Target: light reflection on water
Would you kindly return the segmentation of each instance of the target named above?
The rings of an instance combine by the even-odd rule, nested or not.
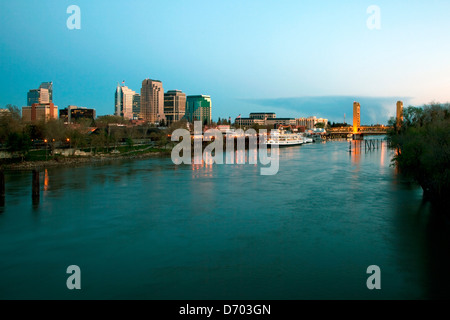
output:
[[[27,173],[7,173],[6,205],[0,217],[0,298],[59,298],[236,299],[406,299],[448,297],[444,290],[450,282],[444,270],[448,270],[448,227],[440,215],[431,215],[430,205],[422,202],[420,189],[403,181],[390,166],[391,151],[384,148],[365,153],[363,148],[349,154],[349,142],[332,142],[280,149],[280,172],[274,176],[260,176],[260,167],[253,165],[173,165],[170,159],[162,158],[71,168],[47,169],[41,173],[43,190],[39,207],[34,211],[31,205],[31,175]],[[81,266],[83,290],[74,294],[65,288],[65,269],[72,264]],[[365,287],[367,266],[377,264],[382,269],[382,290],[374,293]]]

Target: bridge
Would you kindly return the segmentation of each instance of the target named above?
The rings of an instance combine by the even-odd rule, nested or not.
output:
[[[365,135],[386,135],[388,131],[392,127],[387,126],[380,125],[376,126],[363,126],[359,127],[356,133],[354,132],[353,127],[345,127],[333,128],[327,129],[327,133],[326,136],[331,139],[336,138],[346,138],[350,134],[355,134],[361,138]]]

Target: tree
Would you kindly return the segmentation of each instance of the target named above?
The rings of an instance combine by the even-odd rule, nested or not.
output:
[[[87,135],[82,133],[79,129],[75,128],[72,129],[68,130],[67,129],[67,134],[71,148],[73,149],[72,155],[74,155],[76,150],[79,148],[85,147],[87,144]]]
[[[98,133],[96,133],[92,134],[90,141],[91,145],[91,148],[95,148],[94,151],[95,155],[97,153],[99,148],[104,148],[106,143],[106,136],[104,131],[103,130]]]
[[[169,140],[167,136],[163,131],[162,133],[160,133],[157,140],[157,144],[160,148],[164,146],[165,149],[166,147],[169,142]]]
[[[175,122],[173,122],[170,126],[167,131],[167,134],[171,135],[175,130],[180,129],[187,129],[187,121],[186,119],[182,119],[182,120]]]
[[[11,133],[22,133],[24,128],[19,108],[16,106],[8,104],[5,109],[8,111],[0,113],[0,143],[4,144],[7,143],[8,138]]]
[[[132,148],[134,144],[133,139],[132,140],[129,136],[126,140],[126,142],[128,149],[131,149]]]
[[[122,124],[126,123],[126,122],[123,117],[110,115],[105,115],[107,116],[103,116],[97,117],[97,119],[95,121],[95,125],[99,127],[106,127],[107,125],[114,124]]]
[[[315,128],[321,128],[321,129],[325,128],[325,126],[326,124],[322,122],[319,122],[315,124]]]
[[[51,146],[52,153],[53,155],[57,144],[67,139],[67,131],[66,127],[63,122],[64,121],[58,120],[50,120],[45,123],[45,136]]]
[[[27,133],[23,133],[11,132],[8,136],[6,144],[7,147],[10,152],[18,152],[21,157],[22,162],[29,151],[31,146],[31,140]]]
[[[388,132],[388,138],[391,143],[391,147],[396,149],[397,153],[393,161],[401,173],[409,177],[421,185],[425,195],[429,198],[439,201],[447,200],[450,190],[450,104],[441,105],[433,103],[420,108],[414,107],[409,107],[404,110],[402,123],[398,127],[396,119],[392,119],[389,121],[393,129]]]

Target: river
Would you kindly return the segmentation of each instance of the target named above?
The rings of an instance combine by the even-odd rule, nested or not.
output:
[[[392,152],[385,147],[367,152],[361,150],[350,154],[348,141],[320,143],[281,149],[279,174],[261,177],[259,165],[174,165],[170,158],[116,161],[105,165],[94,164],[73,168],[50,168],[41,172],[41,198],[38,207],[31,204],[31,172],[7,172],[5,205],[0,214],[0,299],[287,299],[426,299],[449,298],[450,242],[449,223],[438,210],[422,200],[422,189],[404,180],[391,166]],[[81,290],[68,291],[66,268],[75,264],[81,268]],[[366,285],[370,265],[379,265],[381,272],[381,290],[369,290]]]

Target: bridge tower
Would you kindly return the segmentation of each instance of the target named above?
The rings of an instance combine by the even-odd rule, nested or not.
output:
[[[403,121],[403,103],[402,101],[398,101],[397,104],[397,110],[396,114],[397,128],[401,128],[400,127]]]
[[[353,132],[354,134],[358,133],[358,129],[359,129],[361,125],[360,116],[360,103],[356,102],[354,102],[353,105]]]

